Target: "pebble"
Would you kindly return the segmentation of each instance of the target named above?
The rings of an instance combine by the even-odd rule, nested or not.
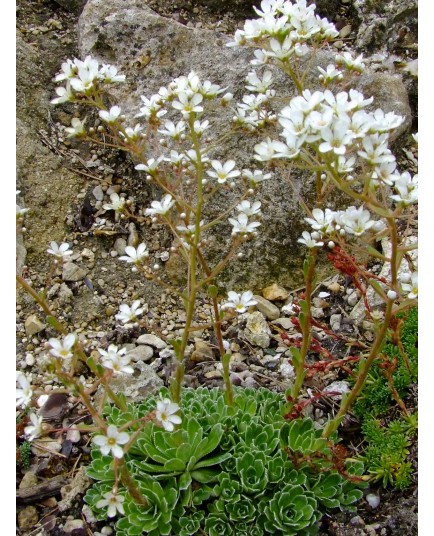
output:
[[[325,315],[323,309],[318,307],[312,307],[311,312],[312,316],[317,319],[323,318]]]
[[[221,372],[218,370],[213,370],[209,371],[204,374],[205,378],[210,379],[221,378]]]
[[[339,331],[341,326],[342,316],[341,314],[334,314],[330,316],[330,326],[333,331]]]
[[[30,530],[34,529],[39,520],[37,509],[33,506],[28,506],[21,510],[18,514],[18,525],[21,530]]]
[[[38,483],[38,479],[36,475],[31,471],[27,471],[24,475],[19,485],[19,489],[22,490],[30,488]]]
[[[365,522],[362,517],[357,515],[350,519],[350,525],[354,527],[363,527],[365,526]]]
[[[272,303],[266,299],[258,295],[254,295],[253,299],[257,301],[256,307],[267,319],[271,320],[275,320],[280,317],[280,312],[279,308]]]
[[[282,317],[284,318],[276,318],[278,319],[272,321],[271,323],[276,325],[280,325],[283,329],[288,330],[289,330],[294,328],[294,324],[292,322],[290,318],[286,318]]]
[[[380,503],[380,498],[378,495],[371,493],[366,496],[366,500],[372,509],[374,509],[378,507]]]
[[[327,286],[328,290],[329,290],[334,293],[339,293],[341,290],[341,285],[337,282],[332,282]]]
[[[262,292],[264,298],[270,301],[281,301],[285,300],[290,296],[287,290],[275,283],[273,284],[263,289]]]
[[[252,313],[246,313],[242,316],[247,320],[246,324],[246,328],[244,332],[245,338],[253,345],[258,346],[262,348],[268,348],[270,344],[270,336],[271,332],[266,321],[265,316],[261,312],[257,311]]]
[[[28,354],[25,359],[27,366],[32,366],[34,365],[36,361],[34,356],[32,354]]]
[[[114,251],[116,251],[118,255],[124,255],[126,246],[127,246],[127,241],[123,238],[117,238],[115,242],[113,247]]]
[[[97,520],[89,506],[86,504],[85,504],[82,509],[82,513],[86,520],[86,521],[88,524],[95,523]]]
[[[153,334],[143,334],[138,337],[137,341],[137,344],[144,344],[152,346],[156,349],[161,350],[167,347],[167,343],[160,338]]]
[[[75,425],[70,427],[66,434],[66,439],[72,442],[73,443],[77,443],[81,440],[81,436],[80,429],[79,431]]]
[[[87,276],[88,271],[75,264],[71,262],[67,262],[63,265],[62,280],[67,281],[75,282],[83,280]]]
[[[358,293],[355,291],[348,296],[348,305],[352,307],[355,306],[359,299]]]
[[[31,314],[26,320],[24,325],[25,327],[26,335],[31,336],[44,330],[46,326],[45,325],[39,318],[36,314]]]
[[[212,348],[204,341],[200,339],[195,339],[195,348],[190,357],[191,361],[198,363],[201,362],[214,360],[215,358]]]
[[[149,346],[145,345],[141,345],[128,352],[127,355],[131,360],[135,362],[140,361],[146,362],[151,360],[153,356],[154,351],[152,350],[154,349]]]
[[[102,185],[97,185],[92,191],[93,194],[96,200],[101,201],[103,201],[104,197],[104,192],[101,186]]]
[[[63,529],[65,534],[70,534],[80,529],[84,529],[84,521],[80,519],[75,519],[71,520],[68,520],[64,525]]]

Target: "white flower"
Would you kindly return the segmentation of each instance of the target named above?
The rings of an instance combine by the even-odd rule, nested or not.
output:
[[[171,121],[167,120],[164,124],[165,129],[161,130],[158,130],[159,133],[173,138],[174,139],[179,139],[185,130],[185,123],[183,120],[179,121],[176,125]]]
[[[320,247],[321,247],[325,244],[321,241],[317,241],[308,231],[303,231],[302,234],[302,238],[298,239],[297,241],[305,245],[309,248]]]
[[[253,172],[247,169],[243,169],[243,176],[245,177],[254,185],[269,179],[272,177],[272,173],[263,174],[265,173],[261,170],[254,170]]]
[[[304,218],[307,223],[309,223],[314,231],[329,233],[333,231],[333,221],[336,214],[335,212],[325,208],[325,212],[318,208],[312,209],[312,214],[313,218]]]
[[[262,79],[260,79],[255,71],[251,71],[248,75],[246,79],[249,85],[244,86],[250,91],[261,93],[266,93],[269,89],[273,81],[272,75],[271,71],[265,71],[263,74]]]
[[[203,107],[199,105],[203,101],[203,97],[200,93],[195,93],[191,96],[184,92],[180,92],[178,95],[178,100],[175,100],[172,104],[173,107],[181,112],[184,118],[188,119],[189,115],[192,113],[198,113],[203,111]]]
[[[212,160],[211,165],[214,171],[207,171],[207,174],[212,177],[218,179],[218,183],[222,184],[226,182],[227,179],[238,177],[242,173],[238,170],[233,170],[236,164],[234,160],[229,160],[222,165],[218,160]]]
[[[20,205],[16,205],[16,218],[19,219],[23,217],[25,213],[26,213],[30,210],[28,208],[24,208],[19,206]]]
[[[365,65],[362,60],[363,60],[363,55],[359,55],[358,57],[354,59],[351,54],[352,53],[346,52],[342,52],[344,53],[336,55],[335,60],[337,65],[341,65],[345,66],[348,70],[352,70],[360,72],[363,72]]]
[[[326,70],[322,68],[319,66],[316,68],[320,71],[319,79],[325,83],[326,84],[331,82],[335,79],[341,80],[343,75],[342,76],[342,71],[338,70],[335,65],[331,64],[329,64],[326,69]]]
[[[391,199],[404,205],[404,206],[412,204],[417,203],[418,199],[418,175],[414,175],[413,179],[408,172],[403,172],[396,180],[394,186],[398,193],[390,196]]]
[[[248,200],[244,200],[239,204],[238,204],[236,208],[241,212],[242,212],[248,216],[252,216],[254,215],[261,214],[261,209],[260,211],[261,203],[257,201],[252,204]]]
[[[71,123],[72,127],[69,127],[65,128],[65,132],[68,134],[68,137],[78,137],[83,136],[87,133],[86,132],[84,125],[85,121],[82,121],[78,118],[73,117],[75,118],[72,118]]]
[[[370,220],[370,212],[366,210],[361,206],[357,208],[352,206],[345,210],[345,212],[341,213],[339,218],[344,227],[345,231],[356,236],[361,236],[364,232],[368,230],[376,223],[372,220]]]
[[[402,291],[407,294],[408,299],[414,299],[418,297],[418,272],[413,272],[411,275],[411,282],[402,284]]]
[[[101,110],[99,111],[99,115],[102,120],[110,124],[116,122],[119,117],[121,113],[121,108],[118,106],[112,106],[109,111]]]
[[[110,450],[115,458],[122,458],[124,454],[123,450],[121,446],[127,443],[129,439],[129,435],[125,432],[119,432],[115,425],[109,425],[107,429],[106,435],[98,435],[93,438],[93,442],[100,447],[100,450],[103,455],[108,455]]]
[[[141,171],[145,171],[149,174],[154,176],[156,172],[159,165],[162,160],[163,162],[163,156],[161,156],[156,159],[152,158],[148,160],[146,164],[139,164],[135,166],[135,169]]]
[[[100,69],[100,75],[104,80],[105,82],[110,83],[114,83],[125,82],[125,78],[126,79],[125,75],[121,75],[117,74],[117,69],[115,66],[107,64],[103,64],[101,68]]]
[[[29,417],[32,424],[25,427],[24,432],[27,440],[31,442],[32,441],[40,436],[42,432],[42,425],[43,417],[37,415],[33,412],[29,412]]]
[[[126,349],[124,348],[118,351],[116,345],[110,345],[107,353],[100,349],[98,351],[103,355],[103,359],[102,363],[104,367],[113,370],[114,374],[123,373],[132,374],[135,370],[130,366],[131,358],[122,354],[126,353]]]
[[[51,347],[50,352],[53,356],[65,359],[71,358],[73,354],[72,349],[77,339],[76,333],[70,333],[64,337],[62,341],[56,338],[50,338],[48,342]]]
[[[68,243],[63,243],[59,246],[56,242],[52,241],[50,244],[51,248],[46,250],[48,251],[47,252],[57,257],[57,258],[65,260],[69,255],[72,255],[72,250],[69,250],[69,246],[70,247]]]
[[[181,409],[178,404],[172,402],[168,399],[163,399],[157,402],[156,417],[157,421],[161,423],[166,431],[174,431],[174,425],[180,424],[182,421],[180,416],[175,414]]]
[[[108,507],[107,514],[108,517],[115,517],[118,511],[121,515],[125,514],[122,502],[123,503],[125,499],[122,495],[111,492],[108,492],[102,495],[104,498],[100,500],[96,503],[96,508],[103,508]]]
[[[77,67],[73,61],[69,59],[67,59],[67,61],[61,64],[61,67],[62,71],[58,74],[56,76],[54,80],[57,82],[63,81],[64,80],[68,80],[72,78],[76,75],[77,71]]]
[[[136,124],[134,128],[128,127],[125,128],[125,133],[121,132],[118,133],[125,139],[133,141],[137,140],[143,130],[143,128],[140,124]]]
[[[102,208],[105,210],[113,210],[117,212],[122,212],[125,206],[125,198],[121,197],[115,192],[114,192],[110,194],[111,203],[109,204],[104,204]]]
[[[194,123],[193,128],[195,133],[199,136],[201,136],[205,130],[209,128],[209,121],[207,120],[202,121],[198,120],[197,119]]]
[[[349,122],[343,119],[335,122],[329,127],[323,128],[321,131],[321,138],[325,141],[319,145],[319,151],[323,153],[333,151],[336,155],[341,155],[345,154],[347,145],[350,144],[354,136],[349,129]]]
[[[31,382],[32,376],[31,374],[26,375],[20,371],[16,371],[16,380],[21,388],[16,388],[16,407],[22,406],[24,408],[30,404],[33,393],[31,386]]]
[[[142,243],[138,245],[137,249],[132,246],[126,246],[125,251],[126,255],[118,258],[128,263],[133,263],[137,264],[142,262],[145,258],[149,256],[149,252],[147,251],[147,247],[145,243]]]
[[[377,134],[379,133],[369,135],[363,138],[362,143],[364,151],[358,151],[358,155],[367,160],[372,165],[376,165],[389,162],[395,162],[395,157],[391,153],[387,145],[388,135],[386,134]]]
[[[136,114],[135,118],[136,117],[144,117],[148,119],[159,118],[166,114],[168,111],[162,108],[163,103],[160,95],[152,95],[150,99],[143,96],[141,96],[142,101],[145,105],[140,108],[140,113]]]
[[[248,216],[242,212],[238,214],[237,218],[228,218],[229,222],[233,225],[232,235],[239,234],[247,234],[255,232],[255,229],[262,224],[258,222],[248,222]]]
[[[59,104],[65,102],[69,102],[74,100],[74,94],[71,88],[71,86],[69,82],[68,82],[65,89],[65,87],[60,87],[55,89],[55,91],[58,96],[50,101],[53,104]]]
[[[249,307],[257,304],[257,301],[253,299],[253,293],[250,291],[246,291],[241,294],[239,294],[233,291],[229,291],[228,294],[229,301],[221,305],[221,310],[230,309],[234,309],[238,313],[242,313],[246,312]]]
[[[144,312],[144,308],[140,308],[140,299],[133,302],[131,307],[126,304],[121,304],[119,307],[119,313],[114,317],[118,320],[125,324],[129,322],[133,322],[136,321],[138,316]]]
[[[157,214],[164,215],[172,208],[175,203],[174,199],[170,194],[166,194],[161,201],[151,201],[151,208],[147,208],[145,212],[145,216],[154,216]]]

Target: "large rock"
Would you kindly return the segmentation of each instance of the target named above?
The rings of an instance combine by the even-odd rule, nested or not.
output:
[[[224,45],[231,39],[217,32],[186,27],[172,20],[157,15],[140,0],[89,0],[80,17],[78,32],[81,57],[90,54],[101,61],[116,64],[127,77],[127,83],[114,89],[114,96],[133,125],[138,121],[133,119],[141,104],[140,95],[150,96],[176,77],[195,70],[202,79],[207,79],[231,90],[238,102],[247,91],[244,87],[246,74],[253,69],[249,62],[253,56],[253,50],[228,48]],[[304,215],[298,206],[298,200],[284,174],[278,168],[273,179],[263,184],[257,197],[262,203],[263,218],[258,239],[243,246],[244,258],[232,263],[221,275],[220,285],[230,288],[261,288],[276,281],[288,288],[294,288],[302,279],[302,261],[306,251],[296,242],[305,228]],[[389,99],[390,80],[381,73],[369,73],[360,78],[360,83],[375,93],[375,108],[381,107],[386,111],[394,111],[410,118],[411,114],[405,90],[399,77],[393,79],[393,98]],[[232,137],[211,153],[209,157],[223,160],[234,159],[239,169],[259,167],[253,158],[254,145],[266,136],[242,135]],[[229,248],[231,225],[217,226],[209,241],[209,259],[211,266],[220,260],[222,250]],[[228,130],[233,113],[230,109],[220,110],[207,114],[216,135]],[[316,64],[326,67],[334,58],[333,52],[319,51],[307,77],[309,88],[318,88]],[[291,178],[300,195],[307,200],[312,193],[312,180],[292,169]],[[217,215],[231,205],[234,199],[234,193],[223,193],[214,198],[209,215]],[[286,75],[275,69],[275,87],[279,95],[290,97],[295,93]],[[176,262],[177,257],[172,255],[165,268],[175,280],[185,278],[185,267]],[[383,78],[387,83],[387,90],[382,89]]]

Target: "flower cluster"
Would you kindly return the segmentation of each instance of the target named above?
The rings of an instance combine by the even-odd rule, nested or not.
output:
[[[131,374],[134,372],[133,368],[129,365],[131,361],[130,357],[125,355],[127,351],[126,348],[118,349],[117,345],[109,345],[107,350],[98,349],[98,351],[101,355],[103,360],[102,362],[103,366],[111,370],[116,374],[121,373],[126,373]]]
[[[73,102],[82,95],[90,95],[97,89],[99,84],[104,83],[108,84],[124,82],[126,77],[117,73],[116,67],[106,64],[100,66],[98,61],[90,56],[87,56],[83,62],[76,58],[73,60],[69,59],[62,64],[60,73],[56,75],[55,82],[62,82],[66,81],[66,87],[60,87],[56,89],[57,97],[50,102],[57,104],[65,102]]]

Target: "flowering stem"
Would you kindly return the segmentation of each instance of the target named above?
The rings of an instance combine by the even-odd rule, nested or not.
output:
[[[297,400],[306,374],[305,365],[306,357],[310,347],[312,335],[311,302],[314,285],[315,270],[317,254],[317,251],[314,247],[306,260],[307,266],[305,270],[305,294],[304,305],[305,309],[300,314],[300,325],[302,333],[302,345],[296,359],[294,355],[293,363],[296,375],[295,382],[291,389],[289,404],[289,413]]]
[[[322,437],[327,438],[336,431],[345,415],[347,414],[352,404],[362,390],[371,367],[375,359],[377,358],[385,339],[392,316],[393,300],[388,300],[386,308],[385,317],[383,322],[372,347],[369,355],[365,360],[360,360],[360,369],[358,375],[357,380],[349,394],[346,396],[344,395],[338,412],[334,418],[327,424],[322,434]]]
[[[194,128],[195,113],[190,113],[189,122],[190,131],[196,156],[197,188],[197,199],[195,213],[195,230],[193,240],[189,252],[189,273],[188,292],[186,321],[180,346],[177,352],[178,365],[175,375],[175,380],[171,385],[171,390],[173,402],[180,403],[181,389],[184,376],[185,368],[184,360],[186,347],[188,342],[189,331],[193,318],[195,307],[197,290],[198,290],[196,279],[197,261],[197,253],[201,230],[200,225],[202,212],[203,196],[203,167],[199,139]]]
[[[115,464],[117,464],[119,470],[121,482],[125,486],[129,493],[136,503],[141,505],[145,507],[149,507],[149,503],[145,497],[141,493],[130,473],[123,459],[115,459]]]

